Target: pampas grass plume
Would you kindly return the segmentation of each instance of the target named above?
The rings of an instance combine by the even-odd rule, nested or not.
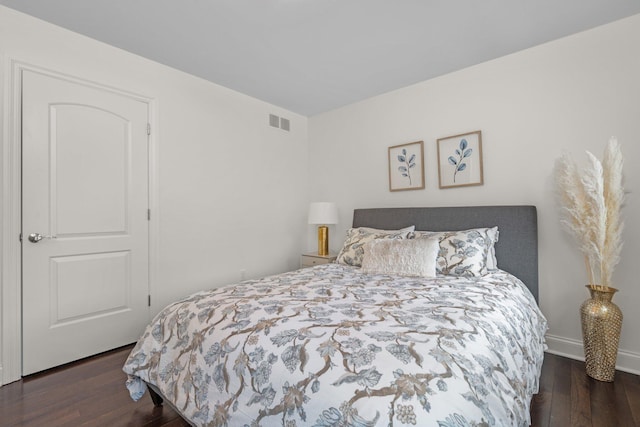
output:
[[[606,147],[602,163],[591,153],[586,151],[588,164],[581,173],[575,163],[566,153],[556,161],[555,174],[559,200],[561,207],[561,222],[576,239],[585,258],[589,283],[611,286],[613,270],[619,262],[622,245],[623,222],[620,214],[624,201],[623,174],[623,159],[620,146],[616,138],[612,137]]]

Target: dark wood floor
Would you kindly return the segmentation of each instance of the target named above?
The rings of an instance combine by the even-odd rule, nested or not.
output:
[[[618,371],[612,383],[599,382],[585,375],[585,363],[552,355],[546,353],[541,378],[540,391],[533,399],[531,408],[532,426],[572,426],[615,427],[640,426],[640,376]]]
[[[122,371],[123,364],[132,346],[128,346],[71,364],[27,377],[20,381],[0,387],[0,426],[60,427],[99,426],[131,426],[166,427],[189,426],[176,413],[166,406],[155,408],[147,393],[138,403],[132,401],[124,384],[126,376]]]
[[[0,426],[45,426],[49,427],[108,426],[128,426],[167,427],[188,426],[168,407],[155,408],[147,394],[138,402],[132,402],[124,385],[125,375],[120,370],[131,347],[129,346],[59,368],[31,376],[0,388]],[[548,354],[543,365],[540,393],[534,397],[531,410],[533,423],[535,427],[558,426],[624,427],[631,426],[640,426],[640,377],[618,371],[614,383],[604,383],[593,380],[585,375],[583,363]]]

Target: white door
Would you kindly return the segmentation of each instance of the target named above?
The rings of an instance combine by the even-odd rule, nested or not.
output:
[[[136,341],[149,319],[148,294],[148,104],[108,90],[30,71],[23,71],[22,98],[23,190],[22,194],[23,306],[23,376]]]

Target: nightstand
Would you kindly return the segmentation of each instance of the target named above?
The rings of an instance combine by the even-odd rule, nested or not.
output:
[[[301,268],[310,267],[317,265],[330,263],[336,260],[337,256],[336,254],[330,253],[327,255],[320,255],[316,253],[306,253],[301,255]]]

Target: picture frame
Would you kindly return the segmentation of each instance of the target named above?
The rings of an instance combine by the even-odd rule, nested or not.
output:
[[[481,131],[475,131],[437,139],[437,145],[439,189],[483,185],[483,173],[482,142]]]
[[[410,143],[392,146],[388,147],[389,186],[389,190],[393,192],[396,191],[417,190],[425,188],[424,161],[424,146],[423,141],[419,141]]]

